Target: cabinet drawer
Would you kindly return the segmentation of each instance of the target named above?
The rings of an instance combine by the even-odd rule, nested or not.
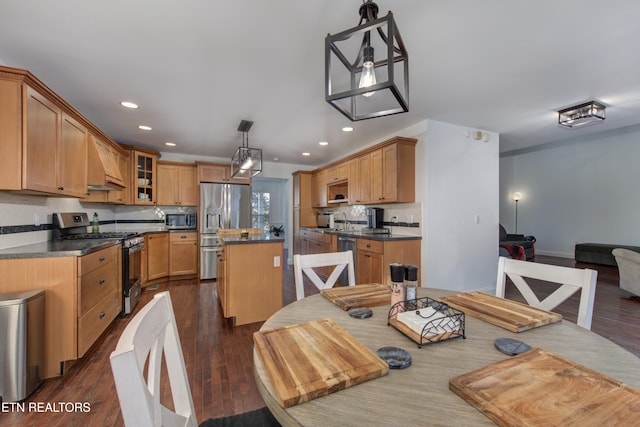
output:
[[[86,274],[79,278],[78,285],[78,313],[81,315],[91,308],[107,294],[114,291],[118,291],[120,281],[118,280],[119,272],[116,262],[110,262],[101,267]]]
[[[80,258],[78,275],[81,276],[100,267],[101,266],[117,259],[117,254],[121,249],[121,245],[115,245],[110,247],[81,257]]]
[[[383,254],[384,252],[384,242],[364,239],[359,238],[357,241],[357,250],[363,250]]]
[[[78,357],[82,357],[91,346],[112,322],[121,310],[121,301],[120,292],[114,291],[107,295],[85,314],[78,318]]]
[[[170,232],[169,234],[171,243],[178,242],[192,241],[196,241],[197,237],[195,232]]]

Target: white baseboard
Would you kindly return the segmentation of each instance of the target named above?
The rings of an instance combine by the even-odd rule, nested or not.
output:
[[[574,253],[569,253],[552,251],[538,250],[536,247],[535,251],[536,255],[541,255],[558,257],[565,258],[574,259]]]

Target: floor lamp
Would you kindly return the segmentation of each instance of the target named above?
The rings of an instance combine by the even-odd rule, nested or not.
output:
[[[518,201],[522,198],[522,194],[519,192],[514,192],[512,196],[512,197],[515,202],[515,234],[518,234],[517,230],[518,228]]]

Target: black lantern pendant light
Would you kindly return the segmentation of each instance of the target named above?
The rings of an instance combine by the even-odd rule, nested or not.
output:
[[[408,64],[408,55],[390,11],[385,18],[377,18],[378,6],[371,0],[364,0],[359,10],[360,18],[358,26],[334,35],[327,35],[325,42],[325,97],[327,101],[352,121],[374,118],[408,111],[409,87]]]
[[[238,147],[231,160],[231,176],[235,178],[242,178],[249,179],[260,173],[262,169],[262,149],[250,148],[248,145],[248,133],[253,124],[253,121],[241,120],[238,131],[242,132],[243,136],[242,146]]]

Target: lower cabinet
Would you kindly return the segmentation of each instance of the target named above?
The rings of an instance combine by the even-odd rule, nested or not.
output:
[[[283,306],[283,242],[262,242],[256,243],[224,244],[224,253],[218,258],[218,265],[225,264],[218,271],[217,283],[218,291],[225,318],[234,318],[234,325],[240,325],[263,321],[267,319]]]
[[[398,240],[382,241],[359,238],[357,239],[356,270],[356,278],[357,284],[376,283],[391,284],[389,264],[394,263],[400,263],[406,265],[414,265],[420,267],[421,257],[421,240]]]
[[[82,357],[122,309],[121,284],[121,253],[120,246],[112,246],[102,250],[79,258],[78,269],[78,357]]]
[[[143,286],[148,285],[172,278],[174,276],[188,276],[197,275],[198,271],[198,244],[197,235],[196,231],[175,232],[169,232],[149,233],[146,237],[145,244],[146,258],[144,253],[142,254],[143,258],[142,265]]]
[[[192,275],[197,274],[198,260],[198,245],[196,232],[171,232],[169,235],[169,276]]]
[[[83,356],[86,352],[117,316],[121,309],[121,277],[119,273],[121,264],[121,252],[120,245],[115,245],[82,257],[69,256],[62,257],[10,259],[0,260],[0,275],[3,279],[1,287],[3,292],[45,290],[44,364],[42,378],[50,378],[63,374],[65,363]]]

